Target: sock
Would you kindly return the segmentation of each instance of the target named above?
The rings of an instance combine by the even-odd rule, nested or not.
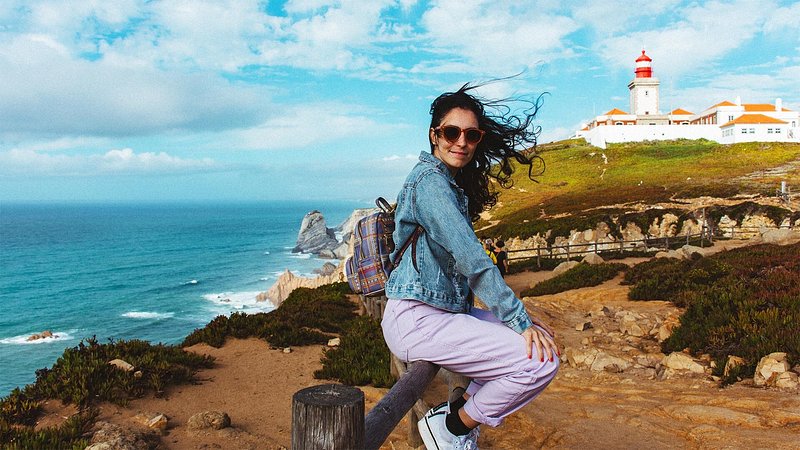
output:
[[[450,403],[450,411],[452,412],[456,412],[464,406],[467,400],[462,397],[464,396],[460,396],[454,401]]]
[[[472,430],[466,426],[461,419],[457,411],[453,411],[446,416],[445,421],[446,427],[448,431],[454,435],[459,436],[463,436],[468,434]]]

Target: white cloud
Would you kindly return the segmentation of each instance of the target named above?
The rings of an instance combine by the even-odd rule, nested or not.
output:
[[[693,3],[688,7],[675,13],[680,20],[661,26],[653,27],[623,35],[617,35],[601,41],[598,46],[599,55],[614,66],[627,68],[633,66],[633,61],[643,48],[654,58],[653,66],[656,77],[676,77],[694,70],[709,69],[713,67],[718,59],[738,48],[744,43],[754,38],[761,30],[774,4],[773,2],[742,0],[725,3],[714,1],[700,5]]]
[[[382,161],[387,162],[406,160],[411,160],[415,161],[418,159],[418,155],[414,154],[397,155],[395,154],[382,158]]]
[[[341,139],[370,135],[378,127],[378,123],[368,116],[353,112],[348,113],[342,111],[352,111],[354,107],[338,104],[318,104],[287,108],[278,116],[270,119],[258,126],[232,132],[223,137],[223,140],[238,148],[249,149],[294,149],[312,146],[322,146]],[[396,126],[380,124],[380,128],[385,132]]]
[[[72,155],[41,153],[25,149],[14,149],[0,154],[0,173],[22,175],[77,176],[83,176],[103,174],[137,175],[146,174],[192,173],[222,170],[221,166],[211,159],[184,159],[170,155],[164,152],[155,153],[151,152],[136,153],[129,148],[111,150],[103,154],[83,155]]]
[[[462,57],[472,65],[472,72],[486,72],[499,73],[520,70],[550,59],[572,54],[564,41],[565,37],[580,28],[577,22],[564,15],[550,14],[517,2],[485,0],[474,1],[454,0],[442,0],[423,14],[422,20],[429,38],[438,49],[446,49],[452,55],[441,60],[446,65],[453,56]]]
[[[240,126],[260,119],[268,92],[266,88],[237,86],[215,75],[168,73],[152,68],[121,67],[105,61],[93,62],[71,57],[65,53],[62,47],[39,35],[23,35],[4,43],[0,52],[0,70],[3,74],[3,81],[0,85],[0,132],[21,132],[75,135],[125,135],[177,129],[216,129]]]
[[[572,16],[578,23],[590,27],[601,36],[606,36],[632,29],[639,28],[643,22],[646,26],[651,23],[650,19],[658,15],[671,10],[680,4],[682,0],[661,0],[653,2],[639,3],[634,4],[628,0],[606,0],[604,1],[594,1],[568,2]]]

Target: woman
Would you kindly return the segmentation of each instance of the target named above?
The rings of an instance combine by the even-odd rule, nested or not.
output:
[[[483,210],[496,204],[497,194],[489,191],[489,176],[497,179],[501,186],[508,186],[512,171],[511,158],[527,166],[530,178],[534,160],[518,152],[517,147],[535,144],[536,134],[531,125],[537,105],[521,117],[511,115],[508,108],[502,107],[500,114],[490,115],[484,108],[498,104],[481,101],[470,93],[476,87],[466,84],[456,92],[442,94],[432,103],[429,136],[431,153],[422,152],[418,163],[412,170],[399,193],[395,219],[394,242],[405,242],[419,224],[424,228],[414,250],[407,252],[388,280],[386,292],[389,299],[382,323],[385,338],[391,351],[403,361],[428,361],[472,379],[463,397],[450,404],[446,402],[430,410],[419,422],[420,433],[428,449],[477,449],[478,425],[498,426],[504,418],[534,399],[553,379],[560,365],[553,330],[541,321],[528,315],[522,303],[507,285],[475,236],[472,224]],[[492,311],[473,308],[473,291]]]

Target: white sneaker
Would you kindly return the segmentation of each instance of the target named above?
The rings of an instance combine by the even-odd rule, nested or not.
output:
[[[477,443],[477,439],[479,432],[477,428],[473,429],[468,435],[462,436],[458,436],[454,435],[448,431],[445,422],[445,418],[450,411],[448,402],[444,402],[428,411],[425,415],[418,423],[418,428],[423,441],[427,450],[478,450]]]

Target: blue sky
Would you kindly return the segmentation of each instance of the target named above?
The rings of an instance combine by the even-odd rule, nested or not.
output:
[[[488,85],[480,93],[488,97],[547,95],[538,116],[542,143],[567,138],[584,121],[613,107],[629,110],[627,84],[633,77],[634,61],[645,48],[661,83],[661,112],[680,107],[696,113],[717,102],[741,97],[745,103],[773,103],[778,96],[787,108],[800,109],[800,3],[772,0],[744,1],[487,1],[459,0],[269,1],[5,0],[0,3],[0,201],[148,202],[153,201],[245,201],[279,199],[343,199],[368,201],[379,195],[394,196],[420,151],[425,149],[431,99],[468,81],[483,81],[523,72],[513,79]]]

